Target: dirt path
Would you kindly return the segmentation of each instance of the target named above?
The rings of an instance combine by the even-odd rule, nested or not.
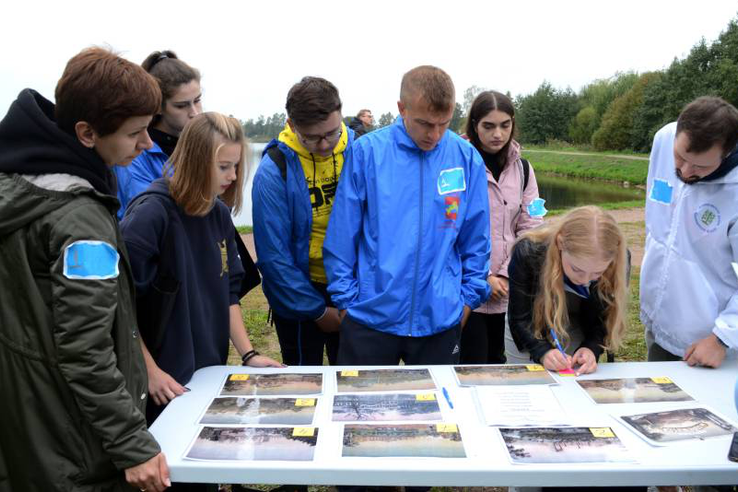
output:
[[[643,251],[645,240],[645,232],[643,223],[645,218],[645,210],[642,208],[635,209],[613,210],[610,212],[621,226],[626,236],[632,257],[632,265],[640,267],[643,256]],[[242,235],[243,240],[253,259],[256,260],[256,255],[252,233]]]
[[[592,156],[634,160],[647,161],[650,159],[647,157],[636,156],[628,155],[609,154],[595,153],[591,153],[575,151],[559,151],[536,149],[525,149],[524,147],[523,152],[542,153],[548,153],[564,155]]]

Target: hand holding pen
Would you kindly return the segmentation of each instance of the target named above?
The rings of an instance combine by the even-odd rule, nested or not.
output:
[[[546,369],[556,371],[571,370],[572,366],[572,357],[566,354],[554,330],[552,328],[550,331],[553,341],[557,348],[556,349],[552,349],[545,353],[541,360],[542,363]]]

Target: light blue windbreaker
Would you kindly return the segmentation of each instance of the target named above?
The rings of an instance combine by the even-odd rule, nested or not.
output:
[[[113,171],[116,175],[118,186],[118,198],[121,203],[121,206],[117,213],[118,219],[122,220],[128,204],[138,195],[146,190],[152,182],[159,178],[163,177],[163,170],[169,158],[155,142],[152,148],[144,151],[127,166],[113,166]],[[170,169],[169,176],[171,177],[174,169]]]
[[[338,309],[348,309],[348,315],[356,321],[376,330],[402,336],[428,336],[448,329],[460,322],[464,304],[474,309],[490,296],[487,278],[490,249],[489,215],[485,167],[482,158],[470,144],[451,131],[447,131],[433,151],[424,151],[417,147],[406,131],[400,116],[393,125],[367,134],[353,144],[351,158],[344,164],[323,249],[325,270],[329,281],[328,290]]]

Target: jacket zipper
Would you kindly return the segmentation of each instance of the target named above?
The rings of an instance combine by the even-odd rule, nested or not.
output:
[[[419,268],[419,259],[421,250],[422,242],[423,205],[423,173],[425,157],[425,153],[423,151],[421,154],[420,170],[419,203],[418,241],[418,247],[416,253],[412,295],[411,298],[410,314],[408,330],[408,336],[412,336],[412,331],[417,285],[417,280]]]

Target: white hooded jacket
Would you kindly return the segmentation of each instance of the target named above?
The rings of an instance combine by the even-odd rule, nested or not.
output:
[[[647,184],[646,213],[646,244],[640,280],[641,320],[659,345],[673,354],[682,356],[691,344],[713,333],[730,347],[727,357],[735,357],[738,344],[738,279],[730,264],[738,259],[738,167],[723,177],[710,181],[685,184],[676,177],[673,150],[677,123],[671,123],[662,128],[655,136],[651,154]]]

